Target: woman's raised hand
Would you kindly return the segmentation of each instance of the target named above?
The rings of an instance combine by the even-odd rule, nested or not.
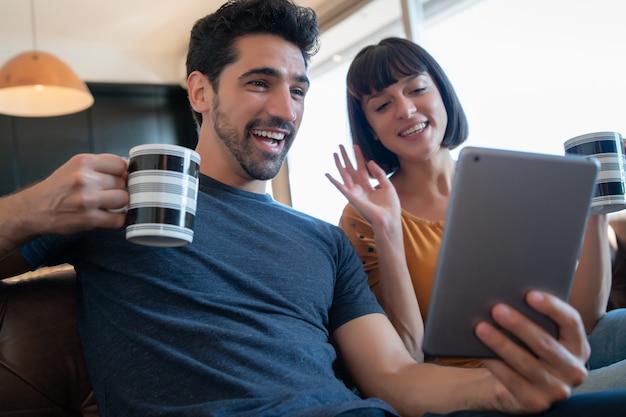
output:
[[[354,146],[356,161],[356,169],[352,163],[344,146],[340,145],[340,154],[334,153],[334,160],[342,181],[336,179],[327,173],[326,176],[329,180],[348,200],[374,228],[378,224],[385,224],[390,221],[399,220],[401,211],[400,202],[395,188],[382,168],[373,161],[366,162],[358,145]],[[378,185],[370,183],[372,177],[377,181]]]

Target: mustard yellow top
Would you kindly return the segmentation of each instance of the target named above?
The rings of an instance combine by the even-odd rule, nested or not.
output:
[[[402,210],[401,217],[406,258],[408,268],[415,293],[424,322],[426,322],[437,262],[443,231],[444,221],[431,221],[422,219]],[[372,227],[351,204],[344,208],[339,224],[349,238],[362,262],[364,269],[367,274],[370,287],[379,282],[380,278],[378,260]],[[477,359],[435,358],[428,358],[428,361],[444,364],[468,367],[480,366],[481,362]]]
[[[422,317],[426,320],[441,240],[443,232],[444,221],[430,221],[422,219],[402,210],[401,217],[405,250],[407,263],[414,289],[420,308]],[[361,260],[368,277],[369,286],[374,286],[380,279],[378,260],[373,231],[370,225],[351,204],[344,208],[339,224],[349,238]]]

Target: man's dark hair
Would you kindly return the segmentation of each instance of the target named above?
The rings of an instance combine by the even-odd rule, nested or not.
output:
[[[300,49],[306,65],[319,48],[319,30],[317,17],[313,9],[299,6],[290,0],[229,0],[215,12],[197,21],[192,29],[186,63],[187,75],[196,70],[207,76],[213,88],[217,93],[221,71],[238,58],[234,43],[242,36],[253,34],[270,34],[279,36],[292,43]],[[193,115],[198,127],[202,121],[202,115],[194,111]]]

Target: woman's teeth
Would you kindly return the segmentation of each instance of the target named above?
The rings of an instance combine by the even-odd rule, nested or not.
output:
[[[428,123],[422,122],[400,133],[400,136],[407,136],[420,132],[425,129],[425,128],[427,124]]]

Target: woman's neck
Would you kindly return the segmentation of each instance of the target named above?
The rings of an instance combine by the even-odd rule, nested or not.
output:
[[[427,159],[417,162],[411,162],[401,161],[400,168],[392,175],[391,180],[399,193],[406,194],[415,194],[424,192],[428,192],[438,194],[449,194],[454,173],[455,163],[448,149],[442,149]]]
[[[444,220],[455,170],[455,163],[448,149],[443,149],[424,161],[407,163],[405,160],[390,179],[398,193],[402,208],[412,214],[428,220]]]

